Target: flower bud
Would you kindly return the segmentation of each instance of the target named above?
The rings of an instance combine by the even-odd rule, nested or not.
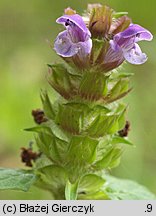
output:
[[[131,23],[131,19],[127,16],[123,16],[119,18],[114,20],[115,21],[111,23],[113,24],[111,25],[109,33],[114,35],[118,33],[123,31],[128,28]]]
[[[21,153],[21,160],[24,164],[25,163],[26,166],[31,167],[33,166],[32,161],[34,161],[42,154],[40,153],[33,152],[31,148],[23,148],[25,147],[21,148],[22,152]]]
[[[88,12],[92,12],[93,9],[96,8],[102,7],[103,6],[99,3],[94,3],[96,4],[88,4],[87,10]]]
[[[65,9],[64,12],[65,15],[72,15],[76,14],[76,11],[69,7]]]
[[[97,38],[105,37],[108,33],[111,25],[112,19],[112,14],[113,10],[107,6],[96,6],[98,5],[94,6],[91,13],[89,25],[89,29],[92,35],[92,37]]]
[[[36,124],[42,124],[44,122],[48,121],[47,117],[45,115],[44,111],[39,109],[35,109],[37,110],[32,110],[32,115]]]

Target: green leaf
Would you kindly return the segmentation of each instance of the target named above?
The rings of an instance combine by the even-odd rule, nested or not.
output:
[[[120,79],[114,86],[111,90],[109,94],[110,94],[110,97],[114,98],[118,96],[118,95],[124,93],[122,92],[126,92],[129,88],[129,79],[125,79],[127,78],[123,79]]]
[[[86,171],[91,164],[95,161],[96,157],[96,149],[99,141],[86,136],[73,136],[73,138],[71,140],[66,159],[66,165],[65,163],[66,169],[67,169],[69,174],[69,178],[72,183],[76,181],[77,179],[78,178],[85,174]]]
[[[70,140],[69,139],[67,135],[51,120],[47,122],[40,125],[39,126],[27,129],[25,130],[35,132],[39,133],[38,134],[38,136],[36,138],[36,142],[41,152],[42,152],[50,159],[54,162],[58,163],[62,163],[65,159]]]
[[[58,163],[62,163],[65,160],[68,147],[69,146],[68,143],[58,138],[51,134],[52,135],[44,134],[46,133],[41,133],[36,139],[37,144],[41,152],[42,152],[49,158],[54,162],[58,164]]]
[[[17,190],[28,191],[31,186],[37,181],[37,178],[35,174],[31,171],[22,170],[14,169],[10,169],[0,168],[0,190]]]
[[[117,82],[116,83],[113,87],[109,92],[107,96],[105,97],[105,101],[108,103],[110,103],[115,101],[123,97],[129,93],[129,92],[133,89],[129,87],[129,82],[130,82],[128,78],[123,78],[121,79]]]
[[[104,175],[103,177],[105,178],[107,183],[103,185],[102,192],[103,190],[105,194],[106,193],[111,200],[156,200],[156,196],[149,191],[146,187],[142,186],[135,182],[130,180],[119,179],[108,175]]]
[[[65,196],[66,200],[76,200],[77,198],[78,183],[78,182],[71,184],[70,181],[67,181],[65,189]]]
[[[44,168],[44,167],[52,165],[52,161],[44,154],[42,153],[39,158],[36,159],[35,164],[35,168],[38,169]]]
[[[124,107],[123,111],[121,111],[121,112],[118,119],[118,131],[124,128],[126,121],[126,112],[127,108]]]
[[[107,94],[107,81],[109,77],[107,76],[103,73],[97,72],[99,73],[95,73],[95,71],[91,71],[93,72],[87,72],[84,74],[80,84],[79,91],[80,94],[82,98],[83,98],[90,101],[98,100],[100,99]]]
[[[59,139],[64,141],[69,142],[69,138],[65,132],[56,124],[54,123],[56,122],[51,121],[47,121],[49,122],[45,123],[45,127],[46,127],[51,129],[51,133],[56,137]]]
[[[71,133],[75,135],[81,134],[83,135],[87,134],[90,127],[93,127],[93,132],[95,129],[94,130],[94,126],[91,125],[95,123],[93,122],[100,116],[98,115],[107,116],[105,115],[111,111],[107,108],[99,105],[92,107],[84,103],[72,102],[68,102],[70,103],[63,104],[59,107],[59,111],[57,117],[57,124],[59,124],[64,130],[69,132],[71,135]],[[102,126],[103,124],[103,119],[102,121]]]
[[[116,114],[116,118],[112,126],[108,131],[107,133],[110,134],[114,134],[120,130],[123,129],[124,125],[125,126],[126,119],[125,121],[126,108],[125,105],[121,104],[120,103],[114,113],[115,116]]]
[[[38,125],[40,126],[31,127],[33,128],[29,128],[23,129],[26,131],[31,132],[42,133],[44,131],[45,127],[42,125]]]
[[[35,132],[40,134],[43,133],[49,135],[51,135],[63,140],[68,141],[68,137],[63,132],[54,122],[50,121],[47,122],[49,123],[44,123],[41,125],[35,127],[24,129],[26,131],[31,132]]]
[[[94,139],[88,137],[74,136],[71,141],[70,147],[69,148],[69,152],[68,156],[72,156],[73,160],[74,160],[74,158],[81,162],[81,161],[86,163],[92,163],[95,159],[96,152],[96,148],[98,144],[98,141]]]
[[[114,145],[118,144],[122,144],[133,145],[131,146],[135,145],[128,140],[128,139],[118,136],[115,135],[112,140],[112,144]]]
[[[116,19],[129,14],[127,13],[129,12],[116,12],[112,15],[114,16],[112,17]]]
[[[103,40],[102,38],[102,40],[93,38],[92,41],[93,42],[92,49],[90,57],[90,61],[92,65],[96,65],[97,66],[101,64],[102,62],[103,64],[103,60],[105,55],[107,51],[109,46],[109,42],[107,40]]]
[[[120,159],[123,152],[123,149],[121,147],[117,147],[115,148],[114,149],[114,153],[113,151],[112,159],[109,165],[110,170],[112,168],[113,168],[117,167],[120,163]]]
[[[82,120],[83,126],[83,128],[84,134],[88,133],[91,128],[93,128],[93,131],[95,130],[94,126],[92,126],[99,117],[100,116],[107,116],[108,113],[110,113],[110,110],[107,108],[103,106],[98,105],[94,106],[96,107],[90,108],[90,110],[86,110],[85,114],[84,112],[83,122]],[[93,132],[92,132],[88,135],[91,135],[91,133],[95,133]]]
[[[79,103],[66,103],[68,104],[64,104],[61,106],[60,107],[57,118],[57,121],[65,131],[67,131],[73,134],[78,134],[82,132],[83,128],[83,123],[85,115],[86,113],[86,116],[89,111],[89,107],[87,105]]]
[[[93,193],[95,191],[100,190],[100,189],[105,182],[105,180],[101,177],[94,174],[88,174],[84,176],[83,176],[81,180],[80,181],[79,186],[79,190],[78,188],[79,193]]]
[[[125,78],[129,78],[134,75],[134,73],[119,71],[121,72],[115,71],[110,75],[109,81],[118,81],[120,79]]]
[[[54,136],[64,141],[68,142],[69,140],[68,136],[67,136],[57,124],[55,124],[55,122],[51,120],[47,121],[49,122],[43,123],[41,125],[34,127],[25,129],[25,131],[34,132],[41,134],[42,133],[49,135]]]
[[[97,117],[90,126],[87,131],[88,132],[90,136],[97,137],[101,137],[107,134],[110,130],[118,118],[118,115],[115,114],[111,115],[110,114],[106,115],[104,114],[103,116],[102,114],[98,116]]]
[[[68,179],[68,176],[65,170],[65,169],[60,166],[53,165],[49,165],[51,166],[44,167],[38,170],[37,169],[37,173],[39,177],[39,179],[36,185],[37,186],[43,189],[51,191],[55,197],[55,199],[65,199],[65,194],[64,194],[66,183]]]
[[[44,111],[46,116],[51,119],[54,119],[55,117],[55,113],[52,106],[51,102],[48,95],[46,91],[42,91],[41,94],[41,98],[43,106]]]
[[[97,154],[96,161],[97,161],[101,160],[106,153],[107,152],[111,150],[113,146],[112,147],[111,141],[112,137],[111,139],[112,136],[111,135],[107,135],[107,136],[102,137],[102,139],[100,139],[97,147]]]
[[[67,178],[67,174],[66,172],[62,167],[54,165],[49,165],[51,166],[42,167],[44,168],[39,169],[39,173],[41,174],[42,181],[43,179],[47,184],[51,185],[51,189],[55,189],[59,187],[61,186],[59,185],[65,186],[66,184]]]
[[[113,148],[108,149],[103,156],[103,158],[95,163],[94,166],[96,169],[111,168],[117,166],[120,161],[119,160],[120,157],[122,153],[122,149],[119,147],[113,147],[115,148],[111,147]]]
[[[81,76],[71,74],[66,67],[62,64],[52,64],[54,65],[49,65],[50,69],[51,69],[51,73],[49,78],[49,82],[54,89],[62,96],[67,99],[68,99],[76,95],[79,83]]]

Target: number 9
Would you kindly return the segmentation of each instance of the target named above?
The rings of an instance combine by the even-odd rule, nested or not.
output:
[[[148,204],[147,207],[147,212],[152,212],[152,204]]]

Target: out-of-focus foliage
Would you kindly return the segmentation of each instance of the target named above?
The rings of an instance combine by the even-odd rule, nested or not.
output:
[[[28,191],[32,184],[37,180],[37,176],[35,176],[31,170],[26,170],[12,169],[0,168],[0,189],[3,190],[17,190]]]
[[[55,2],[51,0],[42,1],[40,0],[24,1],[18,0],[11,1],[7,0],[1,0],[0,3],[0,99],[0,167],[24,167],[20,160],[20,148],[27,145],[32,138],[32,134],[23,131],[22,129],[29,127],[34,124],[31,117],[31,110],[42,106],[39,97],[41,87],[50,89],[45,79],[47,71],[46,63],[54,63],[58,58],[50,46],[48,41],[53,42],[57,34],[61,28],[55,24],[55,20],[63,13],[64,8],[71,6],[81,14],[88,3],[92,3],[97,1],[58,0]],[[133,66],[125,64],[122,71],[127,70],[134,73],[133,82],[134,91],[126,99],[129,105],[128,118],[131,123],[130,139],[135,143],[136,148],[127,147],[121,165],[114,172],[117,176],[135,180],[142,184],[146,185],[150,190],[156,193],[156,173],[155,169],[156,163],[156,132],[156,121],[155,117],[156,113],[156,102],[155,98],[156,90],[156,63],[155,59],[156,43],[155,37],[152,42],[142,44],[142,48],[148,55],[149,59],[147,63],[141,66]],[[139,0],[138,1],[110,0],[105,1],[99,0],[98,3],[106,3],[118,11],[128,11],[134,23],[137,23],[147,28],[155,35],[156,31],[155,19],[154,21],[156,4],[154,0],[148,2]],[[0,192],[0,199],[51,199],[51,195],[45,192],[40,191],[35,187],[29,193],[19,192]],[[54,98],[55,94],[51,89],[51,98]]]

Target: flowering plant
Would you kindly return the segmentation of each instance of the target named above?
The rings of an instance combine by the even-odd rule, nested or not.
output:
[[[121,99],[127,95],[132,89],[130,85],[130,77],[134,75],[117,69],[126,61],[137,65],[145,63],[147,59],[146,54],[142,52],[137,42],[144,40],[151,41],[153,37],[149,31],[139,25],[133,23],[126,13],[118,13],[109,7],[98,4],[90,4],[83,17],[70,8],[66,9],[63,16],[59,17],[56,22],[64,26],[65,30],[58,34],[54,43],[54,49],[59,56],[63,59],[63,63],[53,64],[48,64],[49,69],[48,82],[60,95],[55,102],[52,103],[47,92],[41,92],[41,98],[43,105],[43,110],[38,109],[31,111],[37,126],[25,130],[36,132],[35,141],[39,150],[38,153],[34,152],[31,145],[29,148],[22,148],[21,158],[24,163],[28,166],[33,167],[30,171],[18,170],[0,170],[3,180],[0,184],[0,189],[13,189],[28,190],[32,184],[51,192],[54,199],[155,199],[155,196],[142,186],[127,180],[120,180],[108,175],[109,170],[119,165],[121,156],[126,145],[133,145],[127,138],[130,126],[129,121],[126,120],[127,105],[122,103]],[[4,181],[9,176],[10,182]]]

